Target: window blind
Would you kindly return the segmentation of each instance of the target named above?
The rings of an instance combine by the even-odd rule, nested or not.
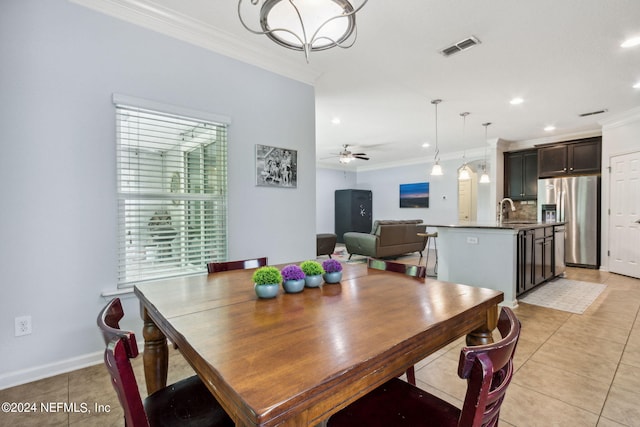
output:
[[[227,125],[143,108],[116,103],[117,145],[118,220],[119,224],[118,286],[125,286],[144,281],[205,272],[207,262],[227,260]]]

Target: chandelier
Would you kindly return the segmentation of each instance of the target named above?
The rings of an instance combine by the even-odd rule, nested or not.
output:
[[[361,5],[354,7],[348,0],[249,0],[250,5],[246,2],[239,0],[238,5],[238,15],[241,23],[250,32],[260,35],[265,35],[276,43],[289,49],[303,51],[307,62],[312,51],[319,51],[335,47],[348,48],[354,44],[357,36],[356,19],[355,15],[369,0],[359,0]],[[245,19],[250,15],[256,26],[252,29]]]

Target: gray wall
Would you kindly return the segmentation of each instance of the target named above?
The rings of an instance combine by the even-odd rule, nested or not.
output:
[[[601,192],[602,207],[601,210],[601,259],[602,269],[609,270],[609,259],[608,255],[610,234],[609,232],[610,224],[608,212],[611,189],[611,181],[608,169],[611,165],[611,158],[619,155],[623,155],[633,153],[640,151],[640,108],[636,108],[609,120],[603,127],[602,142],[602,169]],[[633,235],[628,238],[633,239]],[[636,243],[630,243],[632,246]]]
[[[357,189],[356,173],[344,170],[319,168],[316,174],[317,184],[316,195],[317,199],[316,208],[316,229],[318,233],[335,233],[335,190],[346,189]]]
[[[101,360],[102,344],[95,325],[95,317],[106,300],[100,293],[115,290],[117,258],[116,229],[115,123],[112,96],[113,92],[230,117],[229,142],[229,258],[268,256],[270,263],[281,263],[315,257],[316,212],[314,92],[311,87],[86,9],[63,0],[3,1],[0,6],[0,145],[1,212],[0,229],[0,263],[2,296],[0,300],[0,388]],[[254,148],[255,143],[298,149],[299,172],[297,190],[255,187]],[[33,334],[21,337],[14,337],[14,316],[32,315]],[[128,318],[124,325],[141,331],[136,298],[129,296],[125,302]]]

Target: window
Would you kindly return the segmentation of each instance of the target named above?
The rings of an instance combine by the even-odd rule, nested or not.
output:
[[[143,281],[204,272],[207,262],[227,260],[227,124],[128,105],[114,96],[116,106],[119,245],[119,258],[118,285],[124,286]]]

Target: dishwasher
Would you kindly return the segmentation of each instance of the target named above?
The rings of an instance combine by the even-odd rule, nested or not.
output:
[[[565,226],[558,226],[554,228],[554,276],[563,275],[566,269],[565,258]]]

